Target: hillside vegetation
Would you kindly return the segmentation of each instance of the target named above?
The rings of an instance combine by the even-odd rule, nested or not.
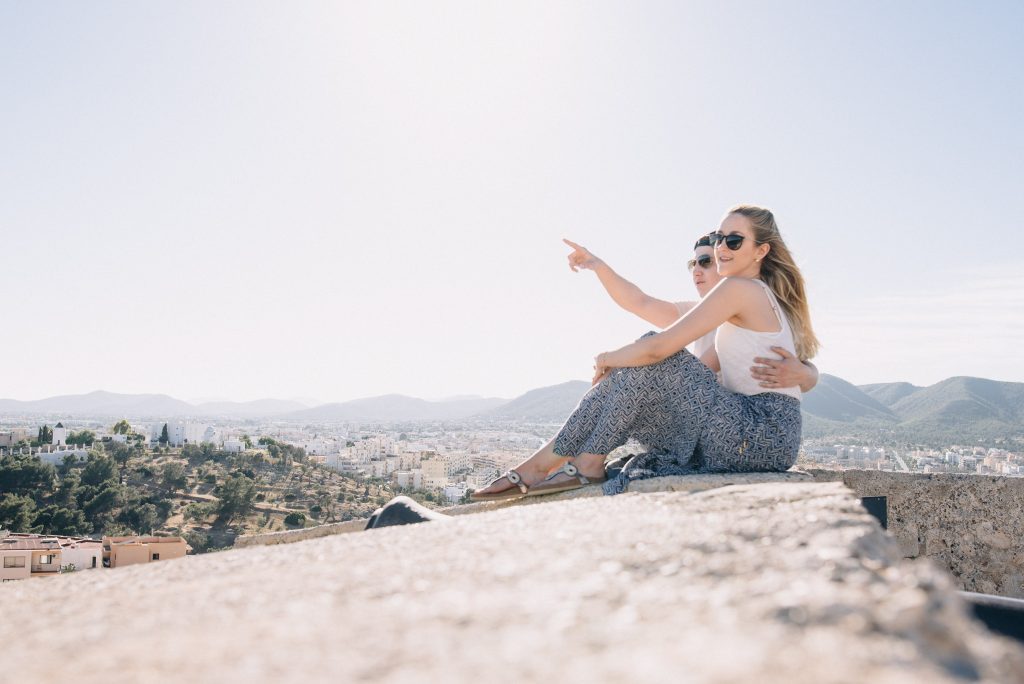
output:
[[[372,510],[394,495],[386,483],[351,478],[308,461],[301,449],[271,442],[261,449],[229,454],[208,445],[155,449],[111,443],[95,446],[83,463],[70,456],[57,467],[41,462],[38,456],[6,455],[0,459],[0,527],[13,531],[89,536],[147,534],[172,534],[186,537],[196,552],[230,546],[236,535],[287,529],[368,516]]]

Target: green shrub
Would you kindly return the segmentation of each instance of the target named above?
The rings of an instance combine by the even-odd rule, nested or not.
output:
[[[295,527],[300,527],[305,525],[305,514],[294,512],[287,515],[284,520],[285,525]]]

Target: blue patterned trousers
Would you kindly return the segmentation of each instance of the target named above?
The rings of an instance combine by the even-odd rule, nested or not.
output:
[[[632,437],[648,449],[628,462],[619,475],[604,484],[605,494],[622,493],[630,480],[661,476],[716,472],[785,471],[795,463],[801,439],[800,401],[775,391],[749,396],[729,391],[718,382],[714,373],[689,352],[684,349],[654,365],[616,369],[585,395],[556,436],[554,453],[572,458],[586,452],[606,455]]]

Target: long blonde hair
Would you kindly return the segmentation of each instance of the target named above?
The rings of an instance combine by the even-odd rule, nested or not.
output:
[[[727,214],[737,214],[746,217],[752,224],[756,242],[760,244],[768,244],[770,248],[760,265],[761,278],[772,290],[786,314],[793,331],[797,356],[804,362],[817,354],[820,344],[812,328],[804,280],[781,236],[773,214],[769,209],[751,205],[737,205],[729,210]]]

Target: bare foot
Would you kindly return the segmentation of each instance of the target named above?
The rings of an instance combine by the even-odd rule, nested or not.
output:
[[[579,474],[592,481],[600,481],[605,479],[604,456],[595,454],[582,454],[573,460],[574,465],[577,467]],[[545,480],[545,484],[560,484],[564,482],[569,482],[575,479],[575,476],[570,476],[560,471],[561,466],[551,469],[548,479]]]

